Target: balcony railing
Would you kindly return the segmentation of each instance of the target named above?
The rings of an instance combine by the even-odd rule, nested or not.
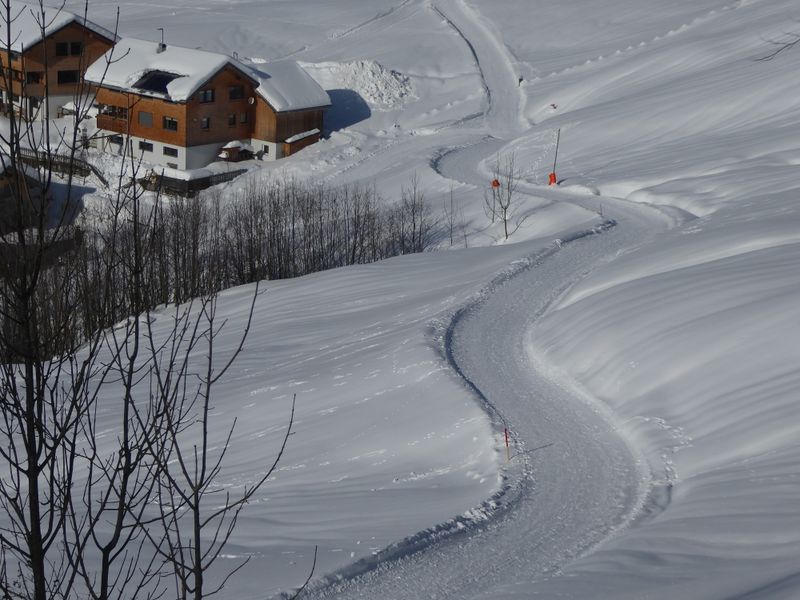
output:
[[[128,129],[128,123],[127,119],[104,114],[98,114],[96,118],[98,128],[106,130],[113,131],[120,133],[126,133]]]

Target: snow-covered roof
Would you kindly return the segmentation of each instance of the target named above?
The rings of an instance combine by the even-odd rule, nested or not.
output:
[[[111,41],[115,41],[117,37],[113,32],[79,15],[55,8],[45,7],[43,16],[39,4],[31,4],[17,0],[10,0],[11,33],[12,47],[23,51],[39,43],[43,38],[42,23],[46,24],[43,35],[48,36],[74,22]],[[4,10],[0,19],[0,26],[5,33],[7,23],[7,16]]]
[[[115,47],[90,66],[85,76],[86,81],[119,89],[181,102],[185,101],[226,65],[230,65],[252,79],[257,88],[257,92],[278,112],[329,106],[330,100],[326,92],[295,61],[283,61],[255,66],[245,64],[227,55],[200,50],[168,45],[159,53],[159,43],[131,38],[124,38],[119,41]]]
[[[87,69],[85,79],[90,82],[146,95],[164,98],[179,102],[185,101],[215,74],[227,64],[236,65],[234,59],[221,54],[169,45],[159,52],[159,43],[131,38],[123,38],[110,50]]]
[[[250,72],[260,83],[257,92],[278,112],[330,106],[331,102],[327,93],[303,68],[294,61],[286,60],[256,65],[246,65]]]
[[[305,132],[299,133],[290,137],[285,140],[288,143],[292,143],[320,133],[319,129],[316,128]]]

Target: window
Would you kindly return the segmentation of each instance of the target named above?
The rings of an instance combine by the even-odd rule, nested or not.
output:
[[[178,131],[178,121],[172,117],[164,116],[162,120],[162,125],[164,129],[172,131]]]
[[[140,141],[138,145],[139,149],[143,151],[152,152],[154,147],[152,143],[143,141]]]
[[[246,113],[241,113],[239,118],[239,122],[243,124],[248,122],[248,114]]]
[[[79,79],[79,70],[64,70],[62,71],[58,71],[57,79],[58,85],[69,84],[74,84],[78,83]]]
[[[166,165],[168,168],[177,169],[178,169],[178,167],[177,163],[168,162]]]
[[[70,54],[73,56],[80,56],[82,52],[83,48],[82,42],[70,42]]]
[[[244,89],[242,85],[236,85],[238,86],[233,86],[229,88],[229,100],[235,100],[242,99],[244,96]]]
[[[36,84],[40,83],[40,73],[38,72],[27,72],[26,75],[26,82],[29,84]]]
[[[40,106],[40,99],[34,96],[30,96],[29,99],[29,105],[32,110],[38,109]]]
[[[153,113],[144,111],[138,111],[138,125],[145,127],[153,127]]]
[[[166,146],[164,146],[163,149],[163,154],[166,156],[177,157],[178,155],[178,150],[179,149]]]
[[[123,137],[120,135],[112,135],[108,138],[110,143],[114,143],[112,144],[122,145],[123,141]]]
[[[269,146],[265,145],[263,147],[263,154],[265,155],[269,155]]]
[[[201,129],[206,130],[210,129],[210,118],[208,117],[202,117],[200,123]]]
[[[236,114],[229,114],[228,117],[228,126],[231,127],[235,126],[237,121],[236,116]]]
[[[199,91],[199,103],[209,103],[214,102],[214,89],[208,89]]]
[[[56,42],[56,56],[68,56],[69,52],[69,44],[66,42]]]

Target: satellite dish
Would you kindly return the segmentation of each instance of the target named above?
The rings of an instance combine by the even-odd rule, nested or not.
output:
[[[249,97],[248,100],[248,104],[253,105],[255,102],[255,98],[253,97]]]

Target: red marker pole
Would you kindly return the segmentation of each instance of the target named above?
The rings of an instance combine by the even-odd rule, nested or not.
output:
[[[509,437],[509,433],[507,427],[504,430],[505,445],[506,449],[507,461],[508,463],[510,460],[510,450]]]

